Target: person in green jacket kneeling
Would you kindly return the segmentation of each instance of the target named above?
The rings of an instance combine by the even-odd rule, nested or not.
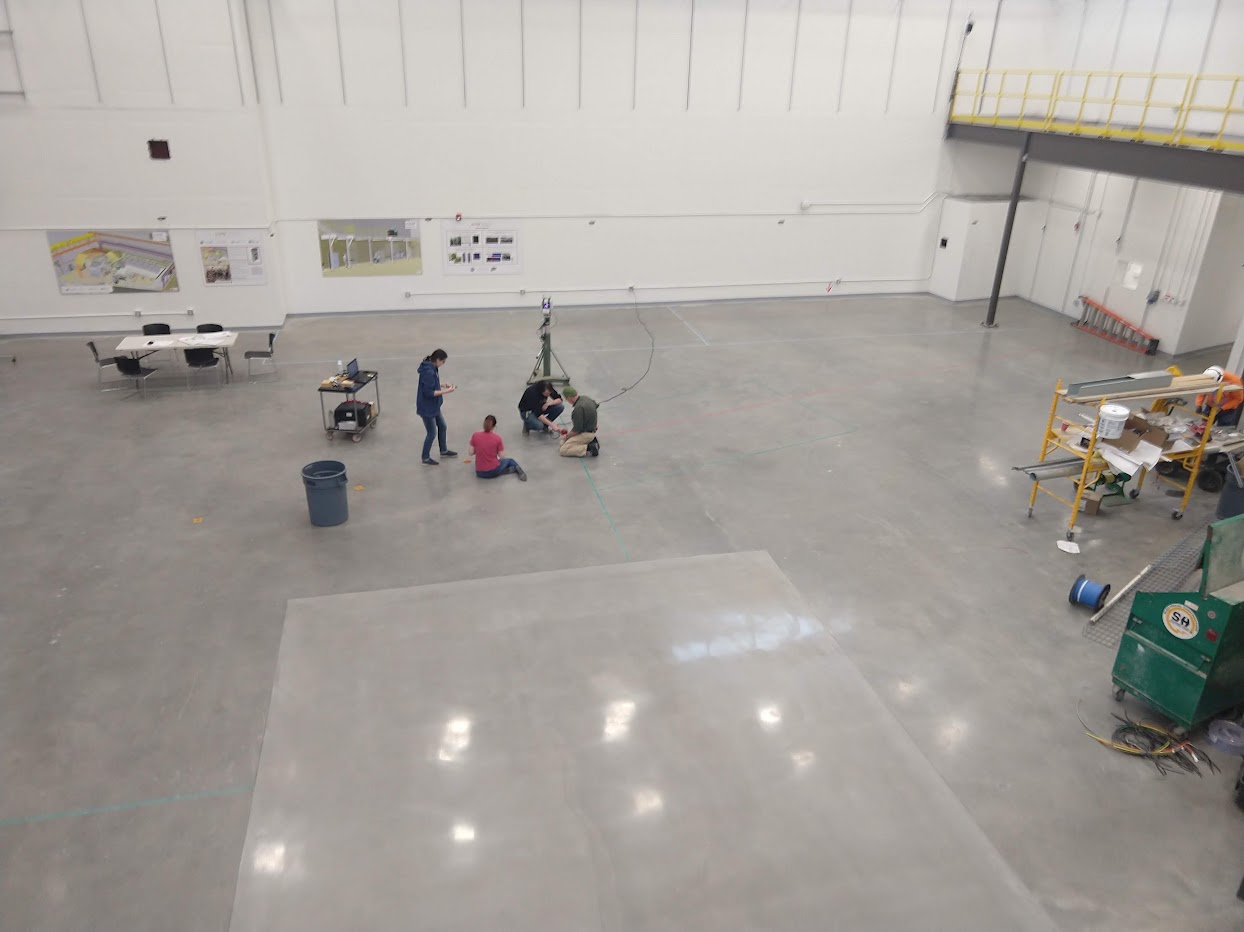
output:
[[[562,397],[573,406],[571,428],[565,435],[560,445],[559,454],[564,457],[599,456],[599,443],[597,439],[598,416],[597,412],[598,406],[596,401],[580,394],[572,386],[566,386],[562,391]]]

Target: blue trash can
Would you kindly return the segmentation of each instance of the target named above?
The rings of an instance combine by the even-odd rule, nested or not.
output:
[[[344,463],[336,461],[319,461],[306,465],[302,470],[310,519],[312,525],[324,527],[338,525],[348,520],[348,506],[346,486],[347,480]]]

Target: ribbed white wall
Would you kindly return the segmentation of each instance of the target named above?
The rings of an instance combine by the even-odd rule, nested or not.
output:
[[[182,293],[146,303],[197,308],[229,323],[270,324],[287,312],[522,304],[516,290],[564,290],[563,301],[619,302],[633,283],[646,299],[815,293],[925,290],[932,263],[941,194],[1007,191],[1011,168],[1006,153],[942,142],[945,104],[969,13],[976,22],[962,49],[963,67],[1123,67],[1244,72],[1244,0],[338,0],[0,0],[0,92],[19,83],[24,95],[0,93],[0,271],[10,285],[7,329],[40,331],[112,328],[133,298],[59,296],[43,244],[45,228],[172,227],[175,244],[202,227],[268,227],[274,238],[269,286],[209,291],[196,283],[196,255],[180,249]],[[317,217],[422,216],[427,256],[423,277],[325,282],[319,274],[313,227]],[[437,257],[438,223],[456,212],[523,219],[524,272],[490,288],[442,274]],[[1068,282],[1042,245],[1033,298],[1057,307]],[[148,162],[145,140],[169,138],[173,160]]]

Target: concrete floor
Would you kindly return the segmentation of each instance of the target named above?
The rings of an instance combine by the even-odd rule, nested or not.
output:
[[[830,903],[838,928],[1053,930],[1047,917],[767,554],[751,552],[614,565],[292,601],[289,605],[233,917],[232,932],[410,928],[481,930],[568,932],[619,930],[813,929],[822,927]]]
[[[11,434],[0,464],[0,525],[10,546],[0,570],[0,900],[4,929],[168,929],[228,929],[289,599],[669,558],[766,550],[998,853],[1061,929],[1240,929],[1244,906],[1233,898],[1243,870],[1244,818],[1229,801],[1234,766],[1217,776],[1160,778],[1151,766],[1108,752],[1083,735],[1076,711],[1093,727],[1110,727],[1109,651],[1081,637],[1083,618],[1065,599],[1076,574],[1121,584],[1213,509],[1213,497],[1197,492],[1182,525],[1169,520],[1170,500],[1156,493],[1086,521],[1078,558],[1056,550],[1066,515],[1046,501],[1026,519],[1026,484],[1008,467],[1035,459],[1054,379],[1132,372],[1152,362],[1069,328],[1065,319],[1017,301],[1003,303],[999,331],[981,331],[982,308],[915,296],[648,307],[643,312],[659,343],[650,376],[636,389],[602,409],[602,457],[584,462],[560,460],[542,438],[523,438],[510,416],[535,352],[535,311],[293,319],[278,343],[279,379],[218,388],[99,394],[83,339],[12,341],[20,363],[0,370],[0,407]],[[462,387],[445,405],[456,447],[489,412],[532,481],[479,483],[461,462],[423,469],[413,395],[418,359],[439,345],[451,354],[444,375]],[[555,346],[581,390],[600,399],[638,378],[648,357],[647,337],[627,308],[559,313]],[[319,428],[315,385],[336,359],[354,357],[382,371],[383,421],[363,443],[328,446]],[[346,461],[352,486],[350,523],[331,531],[308,526],[298,469],[327,454]],[[1189,369],[1225,359],[1225,350],[1186,361]],[[879,769],[906,767],[899,757],[875,761]]]

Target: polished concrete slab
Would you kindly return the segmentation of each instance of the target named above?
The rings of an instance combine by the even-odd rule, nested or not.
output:
[[[234,932],[409,928],[487,930],[808,929],[822,927],[885,929],[1054,929],[1053,925],[768,555],[754,552],[560,571],[294,601],[289,604],[231,926]]]
[[[96,392],[96,373],[83,337],[7,340],[19,363],[0,363],[0,415],[9,429],[0,459],[0,592],[0,926],[25,930],[118,929],[228,929],[288,600],[328,595],[751,550],[766,550],[1009,865],[1061,929],[1240,929],[1244,907],[1233,895],[1244,872],[1244,818],[1229,800],[1234,767],[1200,779],[1160,778],[1150,766],[1107,751],[1084,736],[1076,712],[1095,728],[1111,727],[1110,652],[1080,636],[1084,617],[1065,597],[1077,573],[1121,585],[1214,509],[1214,497],[1197,491],[1183,523],[1170,521],[1170,500],[1158,492],[1085,521],[1078,557],[1057,550],[1066,515],[1045,501],[1026,519],[1026,483],[1008,467],[1034,459],[1055,377],[1092,378],[1163,365],[1069,328],[1067,319],[1016,300],[1002,302],[998,331],[982,331],[983,307],[917,295],[641,307],[657,341],[651,374],[636,388],[602,408],[602,457],[568,462],[509,420],[536,353],[536,310],[291,318],[278,341],[277,376],[187,391],[178,372],[158,374],[148,397]],[[418,360],[440,345],[451,354],[446,374],[462,387],[445,405],[454,444],[490,412],[531,481],[479,483],[463,463],[419,467],[422,428],[412,404]],[[580,389],[601,399],[637,379],[649,358],[648,336],[628,308],[558,310],[554,344]],[[362,444],[329,445],[319,429],[315,386],[337,359],[355,356],[382,372],[385,420]],[[349,468],[351,521],[335,530],[309,527],[299,469],[322,456],[338,456]],[[1190,370],[1226,360],[1226,349],[1177,361]],[[261,348],[267,334],[245,334],[239,349]]]

